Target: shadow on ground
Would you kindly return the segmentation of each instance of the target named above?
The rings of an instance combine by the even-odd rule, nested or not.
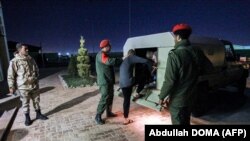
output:
[[[66,67],[55,67],[51,68],[40,68],[39,71],[40,75],[39,73],[39,79],[41,79],[53,74],[54,74],[63,70],[66,70]],[[8,87],[7,80],[0,82],[0,99],[8,97],[7,95],[9,92]]]
[[[55,88],[54,86],[48,86],[50,87],[46,87],[39,89],[40,94],[42,94],[51,90]]]
[[[52,110],[44,114],[48,116],[49,115],[51,115],[58,112],[63,110],[66,109],[73,107],[73,106],[83,102],[84,101],[91,97],[95,96],[100,92],[97,90],[94,91],[86,93],[79,97],[77,97],[69,101],[58,106]]]
[[[203,115],[199,117],[201,119],[214,124],[218,123],[227,124],[232,124],[237,123],[235,124],[245,123],[250,123],[250,113],[249,115],[250,109],[250,98],[248,93],[250,89],[246,88],[245,95],[241,95],[233,91],[224,90],[220,90],[216,92],[213,93],[211,99],[207,99],[211,104],[211,106],[209,110]]]
[[[214,101],[210,101],[213,102],[212,106],[214,107],[211,109],[222,114],[224,113],[233,112],[239,109],[243,106],[244,106],[248,98],[246,95],[241,95],[235,92],[224,90],[219,90],[213,94],[214,96]]]
[[[23,128],[19,129],[15,129],[10,131],[9,136],[10,137],[12,137],[12,139],[8,138],[8,140],[20,140],[24,138],[28,133],[28,130]]]

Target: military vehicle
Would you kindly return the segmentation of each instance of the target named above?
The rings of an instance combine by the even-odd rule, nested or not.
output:
[[[194,35],[190,37],[190,41],[192,45],[201,49],[214,66],[213,72],[200,76],[198,81],[199,91],[199,100],[200,104],[197,103],[198,106],[197,111],[197,116],[204,112],[208,107],[204,101],[211,102],[211,101],[207,99],[209,96],[208,92],[212,91],[229,86],[234,86],[238,91],[239,95],[243,95],[246,83],[246,79],[248,76],[248,66],[239,62],[238,61],[233,46],[229,41],[221,40],[214,38],[198,36]],[[155,81],[143,89],[144,96],[137,100],[136,99],[136,103],[140,104],[153,109],[160,110],[163,108],[157,104],[159,100],[158,96],[164,80],[165,70],[168,69],[166,66],[169,51],[174,48],[174,37],[172,32],[163,32],[165,33],[160,33],[142,36],[128,38],[124,45],[123,50],[124,56],[126,56],[129,49],[134,49],[138,56],[146,58],[148,52],[152,52],[156,55],[157,67],[158,68],[156,72]],[[134,75],[140,75],[137,73],[144,73],[137,70],[141,69],[135,66]]]

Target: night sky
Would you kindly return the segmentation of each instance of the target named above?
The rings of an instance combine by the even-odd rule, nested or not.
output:
[[[6,30],[7,34],[7,40],[22,42],[39,46],[41,42],[44,52],[60,52],[63,54],[67,52],[76,53],[79,46],[80,35],[83,35],[86,40],[85,46],[89,49],[89,52],[95,52],[99,51],[99,43],[103,38],[107,38],[111,40],[113,51],[121,51],[125,42],[128,37],[171,31],[172,26],[177,23],[187,23],[192,26],[194,34],[199,35],[215,37],[232,41],[234,44],[243,45],[250,45],[250,0],[160,0],[128,0],[2,0],[2,4]]]

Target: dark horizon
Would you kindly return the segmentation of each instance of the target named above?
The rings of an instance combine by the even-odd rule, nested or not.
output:
[[[135,1],[129,0],[73,0],[75,1],[67,0],[42,0],[27,1],[13,0],[2,0],[2,4],[7,40],[22,42],[37,46],[42,46],[44,52],[60,52],[63,54],[67,52],[73,53],[77,52],[81,34],[86,40],[85,45],[88,49],[90,53],[99,51],[99,43],[102,39],[106,38],[110,39],[114,52],[121,51],[124,44],[127,38],[132,37],[171,31],[172,26],[177,23],[187,23],[191,25],[193,29],[193,34],[218,38],[228,40],[235,44],[246,46],[250,44],[250,17],[250,0],[237,1],[231,0],[212,0],[208,1],[194,0],[190,1],[178,0],[174,1],[166,0],[139,0]]]

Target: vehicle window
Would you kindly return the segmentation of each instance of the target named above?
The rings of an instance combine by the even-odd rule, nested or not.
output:
[[[230,46],[231,45],[225,45],[225,56],[227,61],[234,61],[235,60],[234,57],[233,52]]]

